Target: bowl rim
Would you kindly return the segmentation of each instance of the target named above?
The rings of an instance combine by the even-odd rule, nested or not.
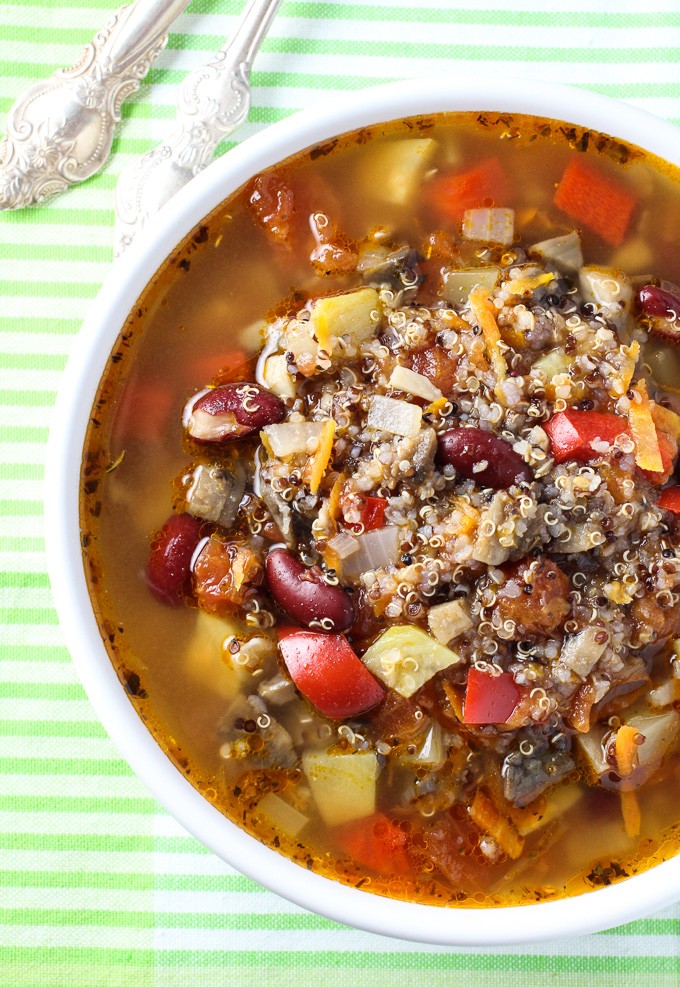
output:
[[[65,641],[92,705],[119,752],[162,806],[190,833],[238,871],[295,904],[348,926],[404,940],[447,946],[513,946],[599,931],[639,918],[678,899],[680,895],[680,855],[620,883],[568,898],[525,905],[486,909],[424,905],[370,894],[307,870],[270,849],[229,821],[197,791],[173,764],[143,724],[122,687],[104,647],[90,603],[81,556],[78,504],[79,475],[85,431],[96,389],[116,339],[135,302],[172,248],[226,197],[256,173],[304,149],[357,128],[400,118],[446,111],[469,110],[527,113],[585,126],[622,139],[680,167],[680,131],[666,121],[627,104],[581,89],[516,78],[499,80],[467,76],[463,78],[411,80],[373,87],[329,100],[325,94],[318,103],[255,134],[218,159],[173,198],[112,267],[84,321],[62,377],[53,414],[47,451],[44,495],[47,563],[54,601]]]

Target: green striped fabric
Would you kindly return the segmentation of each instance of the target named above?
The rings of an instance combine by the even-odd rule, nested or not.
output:
[[[45,449],[52,406],[66,359],[112,259],[113,195],[120,168],[161,139],[173,114],[175,88],[185,74],[222,43],[240,9],[241,0],[195,0],[176,24],[166,49],[134,98],[126,102],[111,161],[100,175],[41,207],[0,215],[0,980],[2,987],[182,987],[289,983],[294,976],[307,987],[340,981],[397,987],[507,983],[528,987],[597,985],[676,986],[680,976],[680,906],[608,933],[532,947],[478,951],[417,946],[347,929],[288,904],[218,861],[159,808],[114,749],[89,704],[62,641],[46,575],[42,502]],[[347,2],[285,0],[255,63],[252,112],[238,140],[330,94],[392,80],[473,71],[570,83],[622,99],[680,123],[680,5],[674,0],[494,0],[431,0],[422,6],[406,0]],[[116,0],[5,0],[0,3],[0,118],[26,85],[75,60],[79,48],[104,22]]]

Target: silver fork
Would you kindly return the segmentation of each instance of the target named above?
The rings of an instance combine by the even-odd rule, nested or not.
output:
[[[250,72],[254,58],[277,10],[280,0],[251,0],[238,22],[230,41],[205,64],[194,70],[185,78],[178,93],[176,126],[164,141],[123,170],[118,181],[115,198],[116,220],[114,249],[117,257],[123,252],[151,216],[211,161],[217,144],[246,120],[250,105]]]

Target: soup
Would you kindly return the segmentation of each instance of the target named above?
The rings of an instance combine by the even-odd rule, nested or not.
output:
[[[432,904],[510,905],[572,895],[624,878],[678,852],[679,815],[675,793],[680,775],[680,489],[673,479],[680,435],[676,338],[680,291],[673,285],[680,187],[671,167],[605,136],[543,119],[491,114],[452,114],[390,123],[330,141],[257,177],[208,217],[164,264],[132,312],[113,352],[93,410],[83,460],[81,515],[86,575],[105,644],[131,700],[159,744],[204,796],[249,833],[308,868],[370,892]]]

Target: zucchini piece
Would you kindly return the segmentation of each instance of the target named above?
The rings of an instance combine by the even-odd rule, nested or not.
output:
[[[424,631],[411,625],[399,625],[388,628],[369,648],[362,657],[362,661],[373,674],[388,686],[405,698],[409,698],[426,682],[439,671],[462,661],[461,656],[451,649],[442,645]]]
[[[374,145],[363,157],[357,176],[359,184],[370,190],[370,194],[383,202],[397,206],[405,206],[413,203],[421,185],[422,179],[438,145],[436,141],[430,138],[410,138],[382,142]]]
[[[322,751],[306,753],[302,759],[303,768],[321,816],[327,825],[332,826],[374,814],[376,805],[376,781],[379,771],[377,755],[374,751],[357,751],[350,754],[334,754]]]
[[[474,287],[479,285],[491,294],[496,286],[500,275],[500,269],[496,267],[479,267],[454,270],[450,270],[444,273],[444,278],[442,292],[442,297],[448,302],[455,305],[464,306],[468,299],[470,293]]]
[[[314,304],[311,311],[311,325],[316,339],[320,347],[330,355],[333,349],[336,337],[348,336],[352,345],[357,346],[374,336],[378,325],[372,314],[379,309],[379,296],[375,288],[365,287],[354,291],[318,299]]]

